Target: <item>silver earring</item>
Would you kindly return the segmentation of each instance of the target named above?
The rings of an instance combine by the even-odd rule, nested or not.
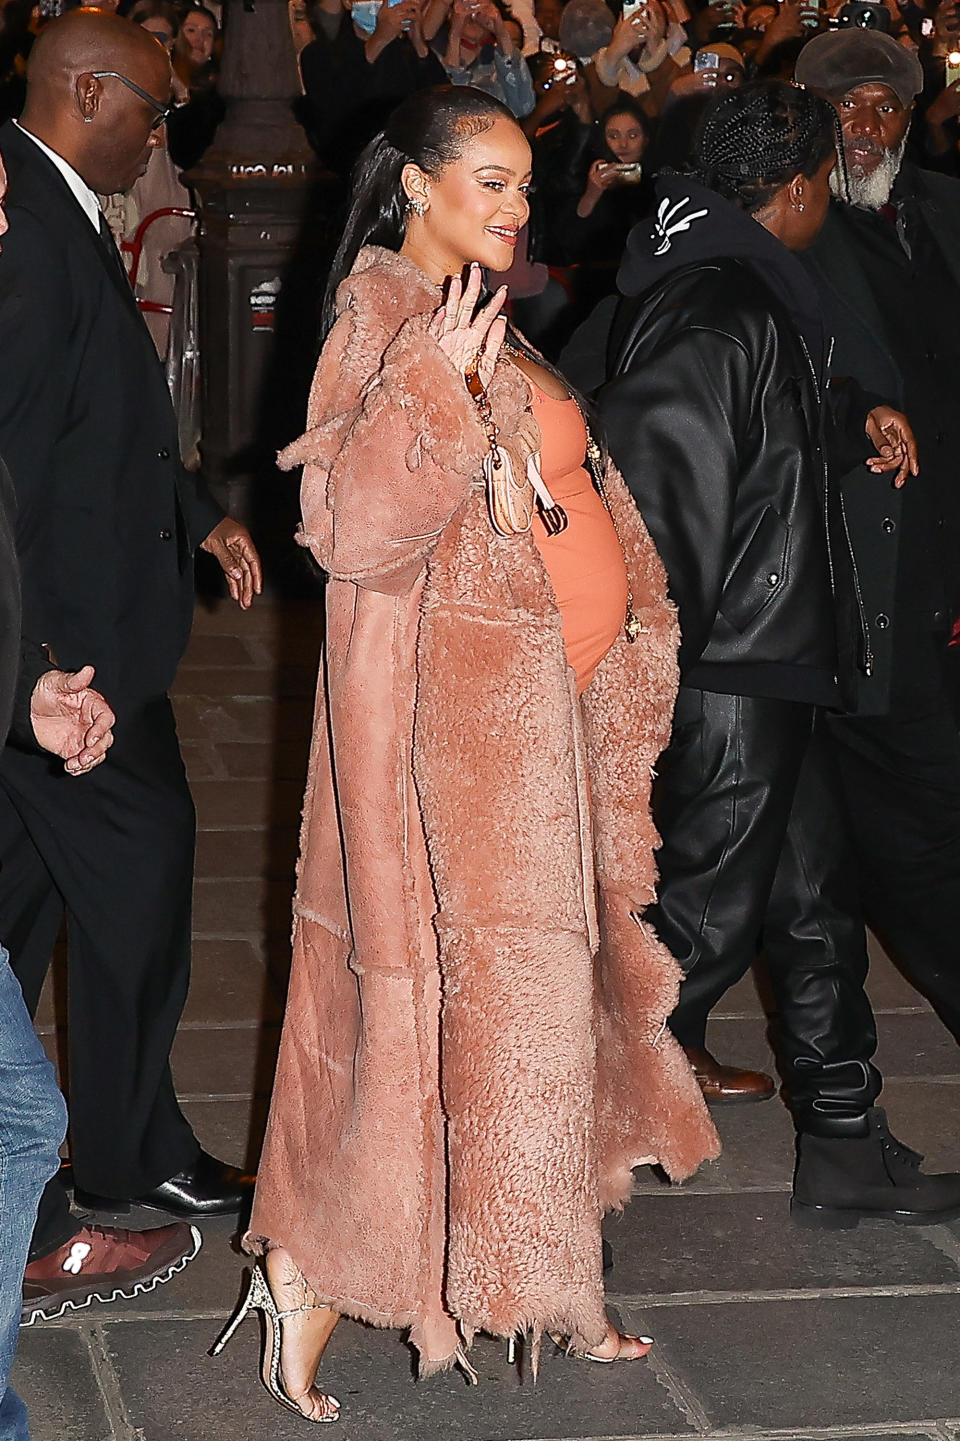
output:
[[[797,203],[796,207],[795,207],[798,213],[802,213],[806,207],[802,201]]]
[[[423,201],[418,198],[411,198],[408,202],[407,209],[422,218],[426,212],[426,207]]]

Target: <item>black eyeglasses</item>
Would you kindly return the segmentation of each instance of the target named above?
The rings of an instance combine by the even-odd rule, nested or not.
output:
[[[93,78],[115,78],[146,102],[158,112],[157,117],[151,125],[151,130],[157,130],[165,123],[175,107],[172,103],[163,103],[159,101],[135,83],[123,75],[117,72],[91,72]]]

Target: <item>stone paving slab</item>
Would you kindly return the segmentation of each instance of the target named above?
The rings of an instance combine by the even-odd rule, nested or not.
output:
[[[875,1062],[885,1077],[960,1075],[960,1046],[930,1009],[914,1014],[881,1014],[877,1016],[878,1046]]]
[[[104,1404],[86,1334],[78,1328],[48,1326],[22,1331],[11,1382],[28,1407],[33,1441],[104,1441],[113,1434]]]
[[[654,1328],[660,1360],[666,1363],[702,1406],[704,1418],[712,1428],[792,1428],[921,1422],[960,1414],[960,1292],[951,1295],[889,1296],[676,1306],[622,1313],[633,1331]],[[892,1234],[891,1246],[900,1245],[899,1236]]]
[[[181,1028],[175,1040],[172,1053],[172,1066],[176,1088],[180,1095],[223,1096],[269,1095],[279,1039],[279,1026],[237,1027],[192,1029]]]
[[[705,1163],[691,1180],[680,1186],[672,1186],[663,1181],[662,1174],[648,1167],[635,1170],[635,1191],[678,1196],[682,1195],[749,1190],[776,1191],[790,1186],[794,1163],[794,1130],[789,1115],[778,1098],[762,1102],[740,1105],[716,1105],[711,1112],[723,1143],[723,1150],[718,1160]]]
[[[912,1228],[892,1239],[888,1226],[862,1225],[850,1232],[815,1232],[795,1226],[789,1218],[789,1195],[756,1193],[748,1195],[637,1195],[621,1216],[608,1217],[604,1231],[613,1249],[614,1267],[607,1279],[608,1291],[618,1298],[641,1293],[716,1292],[745,1293],[809,1288],[870,1287],[960,1283],[960,1266],[928,1240],[924,1228]]]
[[[195,880],[193,895],[193,925],[196,934],[215,936],[240,935],[289,935],[291,927],[291,886],[288,880],[267,881],[246,879],[224,879],[217,877]],[[229,831],[223,834],[224,850],[229,854]]]
[[[291,909],[299,830],[298,819],[294,818],[288,823],[268,828],[206,828],[198,832],[195,876],[199,878],[245,879],[258,887],[266,879],[280,879],[287,887],[287,910]]]
[[[274,1024],[282,1018],[283,998],[275,982],[265,967],[258,948],[246,939],[228,940],[195,938],[193,944],[191,981],[182,1026],[191,1027],[200,1024],[225,1025],[247,1023],[259,1025],[261,1021]]]
[[[481,1384],[468,1388],[459,1371],[415,1382],[409,1349],[392,1333],[343,1322],[333,1334],[318,1380],[342,1401],[344,1422],[326,1433],[340,1441],[526,1441],[539,1438],[667,1436],[689,1430],[684,1412],[648,1363],[604,1367],[568,1359],[546,1342],[538,1385],[507,1365],[504,1345],[480,1339],[470,1354]],[[210,1417],[217,1417],[217,1437],[280,1439],[303,1437],[305,1424],[273,1402],[257,1381],[258,1328],[248,1320],[219,1359],[208,1359],[204,1353],[210,1337],[210,1323],[188,1321],[180,1325],[165,1322],[109,1325],[107,1342],[132,1421],[147,1441],[212,1441]],[[175,1388],[163,1382],[172,1373],[179,1379]]]
[[[237,1100],[226,1100],[195,1098],[181,1100],[182,1109],[193,1127],[202,1146],[218,1158],[254,1172],[259,1160],[267,1116],[268,1099],[245,1097]]]

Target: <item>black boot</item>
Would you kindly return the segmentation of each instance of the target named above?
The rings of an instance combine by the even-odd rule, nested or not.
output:
[[[791,1207],[793,1220],[810,1228],[844,1229],[855,1227],[862,1218],[886,1219],[905,1224],[936,1224],[960,1217],[960,1174],[925,1175],[918,1169],[923,1158],[891,1135],[883,1108],[872,1107],[859,1119],[863,1125],[853,1132],[848,1119],[843,1134],[819,1135],[802,1130],[798,1135],[798,1156]]]

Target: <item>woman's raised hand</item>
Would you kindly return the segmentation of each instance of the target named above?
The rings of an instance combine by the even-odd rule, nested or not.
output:
[[[451,280],[446,301],[437,311],[429,326],[430,332],[459,371],[465,375],[476,366],[481,383],[486,388],[492,379],[497,356],[506,334],[506,318],[500,314],[507,295],[507,286],[502,286],[485,306],[477,309],[481,287],[481,271],[479,265],[472,264],[466,288],[458,276]]]

